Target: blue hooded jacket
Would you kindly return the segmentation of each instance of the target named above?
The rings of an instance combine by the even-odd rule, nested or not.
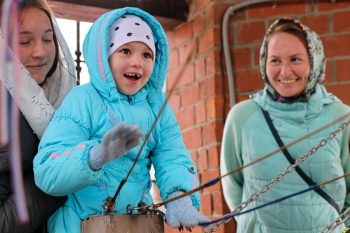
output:
[[[111,11],[101,16],[91,27],[84,41],[83,50],[90,76],[90,83],[75,87],[65,99],[61,106],[56,112],[39,145],[39,151],[34,161],[34,168],[36,183],[42,190],[52,195],[68,195],[68,201],[49,219],[49,232],[81,232],[81,221],[92,215],[102,214],[104,201],[108,196],[113,197],[120,183],[126,176],[132,166],[146,136],[144,136],[141,144],[131,150],[125,155],[108,163],[97,171],[92,171],[88,163],[89,150],[100,143],[105,133],[121,122],[128,124],[137,124],[147,135],[166,97],[162,92],[167,70],[169,53],[166,34],[157,20],[149,14],[139,9],[129,7]],[[198,186],[197,171],[183,141],[180,129],[175,116],[169,104],[167,104],[140,155],[135,166],[117,198],[116,205],[117,214],[125,214],[127,205],[131,204],[134,208],[141,201],[149,205],[153,202],[150,192],[151,187],[150,168],[154,166],[156,180],[162,199],[166,200],[171,193],[176,190],[188,191]],[[153,31],[156,48],[156,56],[153,72],[148,82],[142,89],[132,96],[127,96],[118,92],[108,61],[108,31],[111,24],[118,18],[125,14],[134,14],[145,20]],[[199,208],[199,194],[190,195],[194,206]]]

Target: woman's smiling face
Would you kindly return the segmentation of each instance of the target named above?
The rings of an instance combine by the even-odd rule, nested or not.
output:
[[[44,81],[54,62],[56,52],[55,49],[55,44],[53,38],[53,29],[50,22],[49,17],[41,10],[33,7],[24,10],[21,14],[20,22],[19,35],[19,58],[22,63],[30,73],[36,82],[40,84]]]
[[[299,95],[304,89],[309,77],[310,71],[310,60],[308,52],[299,38],[289,33],[282,32],[272,35],[267,46],[266,73],[268,80],[272,86],[281,96],[288,97],[293,97]]]

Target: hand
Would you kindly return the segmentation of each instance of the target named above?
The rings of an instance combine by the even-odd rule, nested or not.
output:
[[[89,157],[88,161],[90,166],[93,170],[97,170],[101,168],[105,164],[112,160],[120,157],[124,155],[131,149],[138,145],[141,141],[144,134],[138,127],[137,125],[127,125],[123,122],[115,126],[105,134],[100,144],[91,148]]]
[[[188,228],[196,226],[200,223],[206,222],[210,222],[210,219],[209,219],[201,213],[197,211],[195,207],[192,205],[192,201],[190,197],[186,196],[182,198],[171,202],[167,204],[166,215],[166,222],[170,227],[174,228],[178,228],[182,226],[184,226]],[[175,191],[169,196],[169,200],[180,195],[184,193],[180,191]]]

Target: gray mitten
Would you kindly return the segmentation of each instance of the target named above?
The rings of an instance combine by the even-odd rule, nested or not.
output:
[[[193,227],[198,225],[199,223],[210,222],[210,220],[206,216],[199,212],[197,210],[192,204],[192,199],[188,196],[186,196],[182,198],[171,202],[167,204],[166,215],[166,222],[169,226],[173,228],[177,228],[182,226],[189,227]],[[169,196],[169,200],[170,199],[174,198],[183,194],[183,192],[179,191],[175,191]]]
[[[112,160],[120,157],[126,154],[130,150],[136,146],[141,142],[144,132],[139,129],[137,125],[127,125],[123,122],[115,126],[105,134],[100,144],[91,148],[89,157],[88,161],[90,166],[93,170],[97,170],[107,163]]]

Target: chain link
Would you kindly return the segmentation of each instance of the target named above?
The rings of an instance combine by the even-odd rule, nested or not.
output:
[[[345,210],[342,214],[341,213],[337,219],[336,219],[330,224],[321,230],[319,233],[324,233],[326,229],[327,231],[328,229],[327,233],[329,233],[331,232],[348,219],[350,218],[349,212],[350,210],[350,206],[349,208]]]
[[[286,175],[294,171],[296,167],[303,163],[306,160],[314,154],[322,147],[324,146],[331,140],[339,133],[346,129],[347,127],[350,123],[350,118],[346,122],[342,124],[334,131],[330,133],[326,139],[322,139],[317,146],[313,147],[303,156],[296,159],[295,163],[288,166],[286,170],[279,174],[267,184],[261,187],[261,189],[257,192],[253,194],[249,197],[247,201],[243,202],[234,209],[231,213],[224,216],[223,218],[240,212],[249,205],[249,204],[258,199],[261,194],[265,193],[274,185],[278,182],[282,180]],[[204,233],[216,232],[220,227],[221,223],[226,223],[232,219],[233,217],[230,218],[219,222],[210,227],[207,231],[203,232]]]

